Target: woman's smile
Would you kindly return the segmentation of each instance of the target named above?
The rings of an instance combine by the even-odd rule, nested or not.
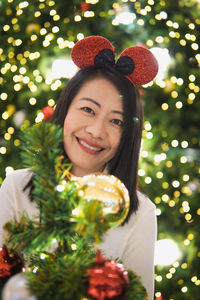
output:
[[[105,149],[96,144],[94,144],[85,139],[81,138],[78,138],[77,136],[77,140],[81,148],[82,149],[88,153],[91,154],[99,154],[100,151],[104,151],[102,150]]]

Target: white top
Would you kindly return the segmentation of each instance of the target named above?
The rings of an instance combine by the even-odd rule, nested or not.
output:
[[[141,281],[147,290],[148,296],[148,300],[152,300],[154,292],[154,250],[157,233],[157,225],[155,211],[155,205],[145,196],[142,193],[138,192],[139,202],[139,207],[136,213],[131,215],[128,223],[109,231],[105,235],[104,242],[98,246],[102,251],[106,258],[120,259],[125,267],[134,271],[137,275],[141,276]],[[31,202],[28,196],[29,192],[28,189],[24,192],[22,190],[32,175],[28,169],[20,169],[22,170],[17,170],[7,175],[0,189],[0,248],[4,242],[2,240],[5,233],[3,233],[3,225],[14,217],[19,221],[19,213],[24,211],[31,217],[37,213],[38,211],[35,206],[35,202]]]

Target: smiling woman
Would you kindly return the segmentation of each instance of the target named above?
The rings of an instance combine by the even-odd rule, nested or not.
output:
[[[72,50],[72,59],[80,69],[67,85],[61,94],[51,121],[63,127],[63,142],[61,146],[63,150],[63,154],[72,165],[71,172],[76,176],[80,177],[90,173],[103,171],[116,176],[124,183],[129,192],[131,201],[128,214],[123,224],[105,234],[104,242],[99,246],[107,258],[119,258],[123,263],[125,267],[130,269],[140,276],[143,284],[147,290],[149,300],[153,300],[154,282],[154,249],[156,237],[156,228],[155,205],[143,194],[139,190],[137,182],[138,164],[141,141],[143,118],[143,112],[142,105],[138,90],[135,84],[144,84],[153,80],[157,72],[157,63],[150,51],[142,47],[130,47],[123,52],[116,64],[114,58],[114,49],[111,43],[103,37],[96,37],[92,36],[79,41]],[[3,226],[7,221],[15,217],[18,219],[20,212],[24,211],[30,216],[34,215],[37,211],[31,194],[33,186],[32,175],[28,169],[13,171],[3,182],[0,192],[0,247],[2,243]]]
[[[84,83],[80,90],[74,98],[72,103],[67,113],[64,124],[64,147],[67,155],[72,164],[71,172],[77,176],[83,176],[89,173],[103,171],[106,165],[114,156],[119,145],[122,133],[123,115],[123,109],[122,100],[119,92],[112,83],[103,77],[99,77],[88,81]]]

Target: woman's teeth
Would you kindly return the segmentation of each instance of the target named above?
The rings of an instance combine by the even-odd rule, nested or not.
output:
[[[89,149],[94,151],[98,151],[98,152],[102,150],[102,148],[97,148],[89,145],[85,142],[79,139],[78,140],[80,144],[81,144],[85,147]]]

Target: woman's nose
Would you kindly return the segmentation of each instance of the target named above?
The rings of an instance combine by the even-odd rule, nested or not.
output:
[[[97,139],[98,138],[103,139],[105,138],[107,133],[106,132],[106,128],[104,120],[93,120],[92,123],[87,126],[86,127],[86,132],[91,135],[95,138]]]

